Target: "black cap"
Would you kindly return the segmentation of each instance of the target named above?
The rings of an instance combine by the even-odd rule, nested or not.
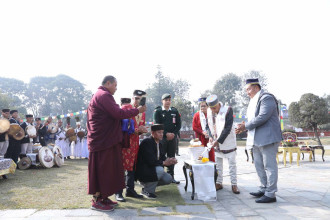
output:
[[[171,95],[168,93],[166,93],[162,95],[162,100],[169,98],[171,98]]]
[[[164,125],[162,124],[153,124],[151,127],[151,131],[165,130],[164,129]]]
[[[5,112],[10,112],[10,109],[2,109],[2,112],[7,113]]]
[[[11,109],[10,114],[16,113],[14,112],[19,112],[16,110],[12,110]]]
[[[246,81],[246,85],[251,84],[259,84],[259,82],[258,78],[254,79],[247,79]]]
[[[41,119],[42,118],[38,117],[34,119],[37,121],[40,121]]]
[[[30,118],[34,116],[32,114],[28,114],[27,113],[26,118]]]
[[[205,102],[207,98],[206,97],[202,97],[198,99],[198,102]]]
[[[131,103],[131,99],[129,98],[121,98],[121,104],[127,104]]]
[[[133,95],[136,96],[141,96],[146,95],[146,92],[145,92],[141,90],[134,90]]]

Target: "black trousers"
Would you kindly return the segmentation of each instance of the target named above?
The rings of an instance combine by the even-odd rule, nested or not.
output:
[[[19,155],[21,151],[21,142],[15,139],[11,138],[9,140],[9,145],[7,151],[5,155],[5,158],[9,158],[12,159],[17,165]]]
[[[177,142],[177,138],[175,135],[174,139],[173,139],[169,141],[164,138],[162,140],[162,144],[164,152],[167,158],[168,157],[175,157],[176,148]],[[167,168],[167,173],[169,173],[173,178],[174,176],[174,165],[172,165]]]
[[[133,171],[127,171],[126,178],[126,191],[134,191],[134,176],[135,172]],[[123,190],[121,190],[116,193],[117,194],[122,194],[123,192]]]

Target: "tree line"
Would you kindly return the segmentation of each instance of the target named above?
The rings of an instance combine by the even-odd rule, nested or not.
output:
[[[36,116],[53,116],[60,115],[72,112],[77,112],[87,108],[89,102],[92,96],[92,92],[86,89],[83,84],[69,76],[65,75],[60,75],[53,77],[33,77],[28,84],[20,80],[9,78],[0,77],[0,107],[5,108],[18,109],[21,114],[32,113]],[[163,73],[158,66],[158,70],[155,74],[155,81],[146,87],[147,96],[147,104],[146,121],[153,121],[153,112],[156,107],[161,105],[161,96],[165,93],[170,93],[172,96],[172,106],[176,107],[181,114],[182,124],[184,128],[191,129],[193,115],[198,109],[197,96],[195,101],[189,100],[190,85],[187,80],[180,79],[175,80]],[[200,94],[201,97],[206,97],[211,94],[216,94],[222,103],[232,106],[235,114],[245,115],[249,100],[248,96],[244,92],[246,78],[259,78],[262,88],[266,90],[268,84],[266,75],[258,71],[251,71],[240,76],[236,74],[232,73],[225,74],[216,81],[211,89],[205,91]],[[319,128],[330,129],[330,95],[325,95],[321,97],[309,93],[303,95],[299,101],[291,103],[289,107],[289,121],[293,126],[312,130],[316,133]]]

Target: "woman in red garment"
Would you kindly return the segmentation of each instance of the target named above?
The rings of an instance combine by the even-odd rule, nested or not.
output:
[[[208,132],[207,131],[208,127],[207,118],[207,112],[208,106],[206,102],[206,98],[199,98],[198,102],[199,100],[200,111],[196,112],[193,118],[193,121],[192,126],[195,133],[196,138],[200,138],[199,139],[202,143],[202,145],[206,147],[209,140]],[[215,162],[215,156],[214,149],[213,147],[209,153],[209,160]]]

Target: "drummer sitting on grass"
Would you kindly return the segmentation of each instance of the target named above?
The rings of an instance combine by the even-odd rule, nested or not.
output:
[[[145,188],[142,189],[142,195],[149,199],[154,199],[158,196],[155,195],[155,190],[157,186],[170,184],[172,181],[172,176],[164,171],[164,166],[168,166],[176,164],[177,162],[176,158],[166,158],[162,146],[161,141],[163,137],[164,126],[161,124],[155,124],[151,126],[152,137],[147,138],[142,141],[139,148],[135,178],[140,181],[141,185]]]

